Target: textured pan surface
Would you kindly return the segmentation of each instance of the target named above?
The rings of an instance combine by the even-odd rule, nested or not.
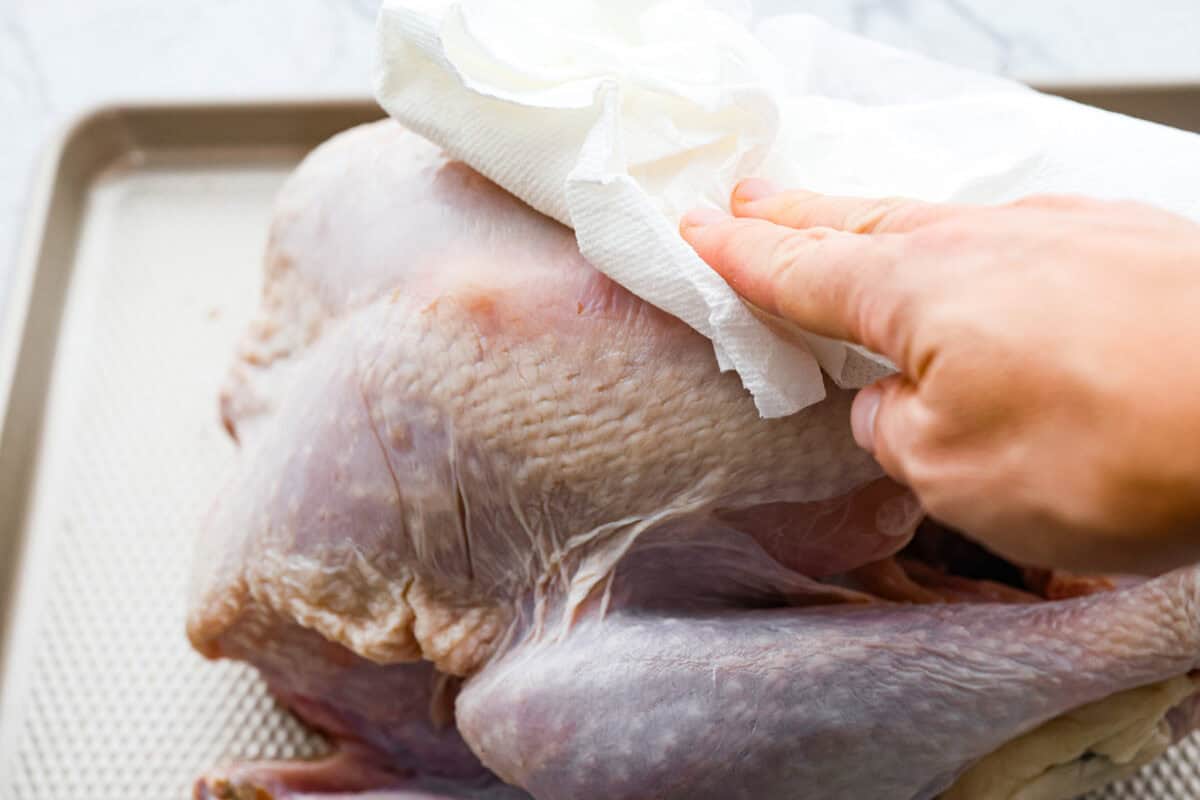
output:
[[[34,206],[26,258],[0,332],[0,705],[0,798],[184,798],[197,773],[225,758],[306,756],[325,746],[272,703],[253,673],[240,665],[206,663],[190,650],[183,635],[184,596],[194,530],[233,451],[216,417],[216,391],[239,333],[257,302],[259,267],[273,194],[302,154],[336,131],[379,115],[369,104],[352,102],[285,105],[138,108],[104,112],[77,125],[51,160]],[[1101,795],[1107,798],[1200,798],[1200,747],[1193,738],[1134,779]],[[1200,129],[1200,89],[1075,90],[1088,100]]]

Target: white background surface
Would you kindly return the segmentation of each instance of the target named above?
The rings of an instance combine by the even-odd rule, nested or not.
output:
[[[83,110],[105,103],[144,99],[303,97],[369,93],[376,0],[0,0],[0,309],[16,252],[36,161],[57,131]],[[753,0],[759,11],[814,11],[839,26],[962,65],[1032,81],[1169,79],[1200,81],[1200,0],[786,0]]]

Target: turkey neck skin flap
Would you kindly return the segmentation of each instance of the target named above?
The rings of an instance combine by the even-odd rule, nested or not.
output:
[[[390,120],[350,130],[313,151],[276,201],[260,312],[243,340],[219,400],[225,426],[240,445],[237,462],[199,537],[187,633],[202,654],[253,663],[282,703],[330,738],[334,752],[314,762],[247,762],[215,768],[195,785],[199,798],[437,798],[607,800],[622,798],[1059,798],[1102,784],[1152,759],[1194,725],[1192,673],[1200,650],[1195,569],[1137,582],[1023,570],[988,556],[961,557],[954,533],[920,530],[920,505],[852,442],[848,393],[830,384],[827,399],[785,419],[763,420],[735,375],[719,372],[708,340],[600,275],[581,258],[571,234]]]

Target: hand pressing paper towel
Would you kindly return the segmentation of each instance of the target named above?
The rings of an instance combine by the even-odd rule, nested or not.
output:
[[[688,0],[385,0],[380,12],[377,97],[387,112],[539,210],[574,229],[582,252],[596,267],[637,295],[682,319],[711,340],[721,369],[736,369],[764,417],[787,415],[823,398],[822,367],[839,386],[859,387],[893,370],[885,360],[858,347],[802,332],[755,312],[697,257],[676,231],[679,216],[698,204],[724,208],[733,185],[746,176],[766,176],[778,184],[829,193],[871,196],[902,195],[933,201],[992,203],[1046,191],[1139,199],[1200,219],[1200,137],[1038,94],[1021,85],[931,62],[836,30],[807,15],[761,18],[752,30],[710,4]]]

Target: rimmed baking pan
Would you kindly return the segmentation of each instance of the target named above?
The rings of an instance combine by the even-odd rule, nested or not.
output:
[[[308,150],[338,131],[382,115],[370,101],[130,106],[99,110],[73,125],[50,154],[34,197],[25,248],[0,328],[0,798],[186,798],[194,776],[226,757],[304,757],[325,746],[271,702],[254,673],[239,664],[206,662],[190,651],[183,634],[185,590],[193,534],[233,449],[218,425],[215,394],[239,334],[254,309],[271,201],[285,176]],[[1060,93],[1112,109],[1200,132],[1200,85],[1059,87]],[[1169,757],[1102,795],[1113,798],[1200,797],[1200,746],[1188,739]]]

